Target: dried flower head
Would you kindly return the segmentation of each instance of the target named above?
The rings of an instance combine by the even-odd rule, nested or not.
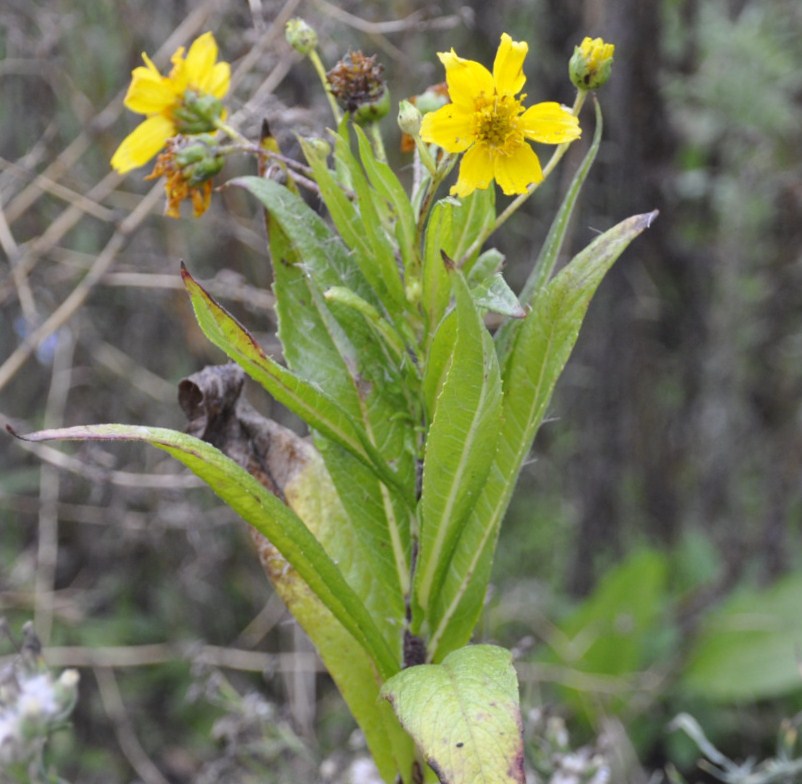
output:
[[[374,122],[387,114],[389,107],[389,93],[383,77],[383,65],[379,63],[376,55],[366,56],[360,51],[353,51],[345,55],[326,75],[329,88],[341,107],[351,114],[357,122]]]
[[[160,154],[152,172],[145,179],[155,179],[165,176],[165,190],[167,199],[165,214],[170,217],[179,218],[181,201],[191,200],[194,218],[203,215],[210,205],[212,190],[212,179],[222,168],[225,159],[218,152],[212,137],[208,136],[187,137],[179,135],[168,140],[164,152]]]

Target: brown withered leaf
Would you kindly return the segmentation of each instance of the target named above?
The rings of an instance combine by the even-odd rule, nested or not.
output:
[[[178,401],[188,419],[187,432],[213,445],[244,468],[276,496],[286,503],[285,488],[288,482],[308,465],[314,454],[314,447],[295,433],[259,413],[242,395],[245,378],[245,372],[233,362],[224,365],[210,366],[180,381],[178,388]],[[265,571],[273,581],[286,572],[287,564],[264,536],[251,527],[250,532]]]

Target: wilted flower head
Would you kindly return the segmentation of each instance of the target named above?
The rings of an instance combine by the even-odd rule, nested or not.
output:
[[[359,123],[375,122],[387,114],[389,107],[389,94],[383,75],[383,65],[379,63],[376,55],[366,56],[360,51],[353,51],[345,55],[326,75],[330,91],[341,107],[351,114],[354,120]]]
[[[559,144],[577,139],[581,133],[577,118],[566,108],[555,102],[538,103],[525,110],[522,101],[526,95],[517,96],[527,80],[523,72],[523,62],[528,50],[527,43],[514,41],[504,32],[497,51],[492,72],[477,62],[460,58],[454,51],[437,53],[445,68],[451,103],[423,117],[421,136],[424,141],[437,144],[450,153],[465,153],[461,162],[458,180],[450,193],[465,197],[476,189],[485,189],[495,179],[507,195],[524,193],[529,186],[542,180],[543,174],[537,155],[527,142],[532,141],[550,144]]]
[[[216,120],[224,116],[224,109],[220,100],[228,91],[230,83],[230,65],[225,62],[217,62],[218,46],[211,32],[206,32],[193,42],[186,56],[184,47],[180,47],[171,58],[173,66],[168,76],[162,76],[147,54],[142,55],[145,65],[135,68],[132,74],[132,81],[125,99],[125,106],[135,112],[147,117],[122,143],[111,158],[111,165],[116,171],[123,173],[143,165],[161,150],[169,138],[177,134],[198,134],[214,130]]]
[[[569,74],[574,85],[581,90],[594,90],[606,83],[609,78],[611,71],[615,46],[605,42],[600,38],[592,39],[586,36],[580,45],[576,47],[569,63]]]
[[[180,218],[180,203],[186,199],[192,201],[194,217],[200,217],[209,207],[212,190],[212,179],[222,168],[225,159],[219,154],[211,136],[203,135],[192,137],[178,135],[168,140],[165,151],[159,155],[154,169],[145,179],[155,179],[165,176],[165,190],[167,198],[165,213],[168,217]]]

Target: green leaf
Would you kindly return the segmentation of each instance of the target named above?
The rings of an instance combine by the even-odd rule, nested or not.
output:
[[[491,187],[481,190],[477,189],[468,196],[457,201],[453,213],[450,255],[456,260],[460,260],[476,238],[485,232],[495,222],[495,187]],[[472,270],[476,257],[463,260],[461,267],[466,274]]]
[[[689,662],[680,683],[683,689],[694,695],[716,701],[757,700],[799,693],[802,689],[799,666],[802,637],[802,613],[799,606],[802,593],[802,574],[792,574],[780,580],[772,586],[762,590],[751,588],[740,591],[705,616],[700,624],[701,632],[689,655]]]
[[[495,273],[483,280],[477,285],[471,288],[471,293],[475,303],[479,307],[501,315],[519,319],[526,316],[526,312],[519,303],[518,298],[506,282],[501,273]]]
[[[360,510],[351,500],[354,496],[347,484],[355,479],[342,469],[344,462],[338,452],[317,441],[338,490],[355,523],[363,524],[365,537],[375,543],[374,573],[401,598],[409,584],[410,533],[409,518],[415,503],[417,440],[415,424],[419,421],[417,383],[405,351],[402,356],[392,350],[363,310],[376,302],[354,262],[339,242],[301,200],[289,197],[281,187],[250,177],[237,181],[256,195],[270,213],[270,247],[273,259],[280,337],[288,365],[333,396],[357,425],[368,461],[362,461],[375,475],[358,472],[364,484],[359,490],[369,495],[371,503]],[[362,302],[361,310],[335,298],[326,301],[324,290],[347,290]],[[380,515],[374,518],[365,513],[368,508]]]
[[[560,690],[561,699],[577,714],[585,713],[592,722],[602,714],[607,715],[620,713],[634,696],[627,684],[627,678],[650,664],[659,644],[665,641],[670,630],[665,618],[667,558],[656,550],[638,550],[605,575],[591,595],[566,618],[555,623],[559,633],[550,636],[551,649],[540,652],[539,659],[558,664],[566,672],[596,676],[608,686],[615,678],[619,678],[620,688],[602,695],[586,685],[573,687],[568,677]],[[576,681],[583,682],[580,674]],[[592,683],[593,677],[585,679]]]
[[[585,672],[615,676],[634,672],[643,664],[655,638],[664,606],[667,571],[666,557],[654,550],[640,550],[629,556],[626,561],[607,573],[600,581],[593,593],[571,614],[557,625],[562,633],[559,637],[560,647],[553,651],[557,659],[570,666]]]
[[[450,654],[439,664],[418,665],[404,670],[385,683],[380,693],[390,702],[402,724],[413,737],[442,784],[521,784],[525,781],[523,743],[516,674],[512,666],[510,652],[488,644],[464,647]]]
[[[385,605],[376,609],[387,624],[388,638],[393,646],[400,644],[405,598],[409,596],[410,586],[409,578],[411,551],[410,536],[412,509],[389,491],[376,475],[333,441],[316,437],[315,443],[322,455],[341,502],[362,547],[351,547],[346,543],[337,546],[337,551],[343,550],[341,558],[362,557],[362,568],[370,575],[370,581],[384,587]],[[370,591],[370,584],[363,590]]]
[[[299,416],[312,427],[340,444],[391,484],[398,484],[398,479],[376,451],[367,435],[341,407],[324,391],[280,365],[265,354],[252,335],[221,307],[192,277],[182,266],[182,277],[192,302],[199,325],[208,339],[222,350],[275,398]]]
[[[590,300],[603,277],[630,242],[651,224],[657,213],[653,212],[626,219],[596,239],[573,259],[553,280],[536,293],[530,314],[523,319],[511,343],[502,375],[504,393],[501,431],[494,461],[483,490],[465,524],[433,618],[434,630],[428,651],[435,659],[465,643],[474,627],[483,603],[501,520],[507,508],[521,467],[530,449],[556,383],[575,343]]]
[[[332,614],[372,658],[382,676],[386,679],[398,670],[399,664],[369,612],[320,543],[300,518],[244,469],[213,446],[191,436],[164,428],[118,425],[94,425],[90,426],[45,430],[25,436],[28,441],[68,440],[131,441],[146,442],[169,453],[205,481],[228,506],[270,541]]]
[[[467,280],[473,297],[477,306],[496,313],[514,318],[523,318],[527,312],[521,307],[517,297],[501,274],[504,257],[497,249],[488,249],[479,256],[467,276]]]
[[[423,381],[423,393],[427,423],[432,421],[439,396],[451,365],[457,330],[457,314],[456,309],[452,309],[441,321],[433,337],[425,363],[425,371]]]
[[[424,246],[422,273],[422,304],[426,317],[427,334],[432,336],[448,307],[451,297],[451,278],[447,266],[451,245],[451,222],[453,205],[448,200],[441,200],[434,205],[427,224]]]
[[[420,508],[420,528],[419,551],[415,584],[417,602],[429,611],[449,565],[454,546],[465,519],[472,507],[492,464],[500,426],[501,398],[500,373],[492,340],[484,325],[461,274],[456,269],[453,273],[456,298],[456,331],[450,351],[435,352],[449,355],[449,363],[436,400],[432,422],[426,440]],[[438,331],[438,337],[451,336],[450,331]]]
[[[325,203],[333,222],[346,245],[354,251],[354,257],[362,273],[389,312],[402,312],[406,305],[402,284],[395,258],[395,250],[384,233],[374,200],[379,197],[370,189],[364,174],[348,148],[347,142],[338,134],[335,138],[335,147],[339,159],[347,165],[356,194],[356,199],[352,201],[345,193],[328,167],[325,158],[307,141],[301,140],[303,151],[313,171],[321,196]]]
[[[408,271],[418,266],[416,239],[416,222],[411,202],[401,183],[391,168],[385,163],[375,158],[371,145],[364,132],[359,126],[354,126],[356,132],[361,161],[374,190],[385,199],[391,207],[395,217],[394,231],[403,262],[404,269]]]

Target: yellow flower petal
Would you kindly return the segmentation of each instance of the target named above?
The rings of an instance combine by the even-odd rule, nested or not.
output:
[[[215,64],[205,83],[201,88],[219,99],[225,96],[229,90],[230,86],[230,64],[226,62],[220,62]]]
[[[132,73],[132,81],[124,100],[124,105],[129,109],[140,114],[153,114],[161,112],[174,104],[176,99],[176,94],[169,80],[163,77],[154,68],[139,66]]]
[[[162,115],[154,115],[144,121],[131,133],[126,137],[117,149],[111,160],[111,165],[118,173],[125,173],[146,163],[160,151],[167,140],[175,133],[175,129],[171,121]]]
[[[423,118],[420,131],[421,137],[425,142],[437,144],[451,154],[465,151],[474,142],[473,129],[473,112],[455,104],[447,104],[436,111],[427,113]]]
[[[497,93],[503,95],[516,95],[523,87],[526,80],[523,70],[523,63],[528,51],[528,44],[524,42],[516,42],[505,32],[501,37],[501,41],[497,51],[493,67],[493,76]]]
[[[216,61],[218,52],[217,44],[211,32],[207,32],[197,38],[191,45],[184,64],[188,84],[196,89],[208,92],[207,85]]]
[[[524,134],[528,139],[542,143],[557,144],[573,141],[581,136],[581,129],[577,118],[567,109],[555,102],[543,102],[532,106],[524,112],[521,118]]]
[[[474,61],[461,58],[452,50],[447,53],[438,53],[439,58],[445,67],[450,100],[454,103],[472,111],[477,98],[482,94],[491,97],[494,92],[494,83],[492,74],[482,65]]]
[[[494,155],[492,150],[485,145],[477,144],[467,151],[463,157],[460,165],[458,181],[450,190],[450,194],[465,198],[476,189],[486,189],[494,177]]]
[[[524,193],[530,184],[542,182],[543,178],[541,166],[537,156],[528,144],[521,144],[512,154],[504,156],[498,154],[494,159],[494,173],[495,179],[505,195],[512,195]]]

